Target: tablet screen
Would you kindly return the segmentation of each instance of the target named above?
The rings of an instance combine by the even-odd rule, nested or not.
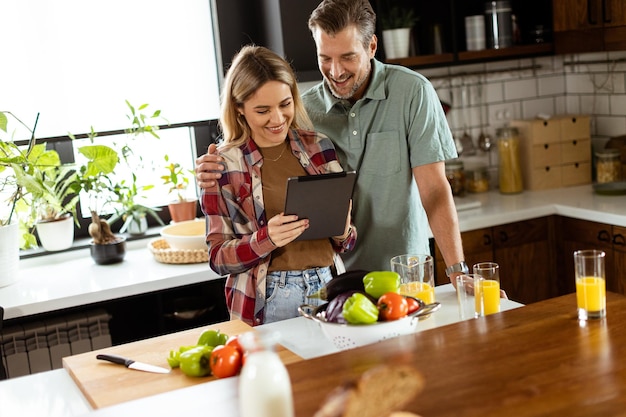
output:
[[[345,226],[356,177],[356,171],[294,177],[288,178],[285,211],[286,215],[296,214],[300,219],[309,218],[309,228],[295,240],[311,240],[343,235],[345,231]]]

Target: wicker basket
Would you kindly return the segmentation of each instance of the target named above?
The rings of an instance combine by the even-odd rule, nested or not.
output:
[[[182,264],[201,263],[208,262],[208,248],[204,250],[196,249],[172,249],[165,239],[159,238],[150,241],[148,245],[149,249],[152,253],[158,262],[172,264]]]

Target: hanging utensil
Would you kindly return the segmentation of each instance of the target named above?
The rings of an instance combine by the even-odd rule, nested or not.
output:
[[[484,152],[489,152],[492,147],[493,143],[491,136],[484,131],[484,116],[483,116],[485,104],[484,95],[484,84],[481,78],[479,85],[479,96],[480,116],[480,120],[481,130],[480,134],[478,138],[478,147]]]
[[[467,111],[469,107],[468,88],[463,80],[463,83],[461,89],[462,115],[464,132],[460,140],[462,147],[464,155],[475,155],[476,152],[471,135],[468,133],[467,122],[468,117]]]

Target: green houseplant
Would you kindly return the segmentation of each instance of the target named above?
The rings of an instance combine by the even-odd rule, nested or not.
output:
[[[392,1],[385,2],[385,7],[380,14],[380,25],[382,29],[383,44],[385,55],[387,59],[394,59],[407,57],[409,54],[411,35],[411,31],[413,27],[419,19],[416,14],[414,8],[405,8]]]
[[[175,201],[168,204],[168,208],[173,221],[176,222],[192,220],[196,217],[197,204],[198,200],[194,198],[190,199],[186,197],[186,191],[190,184],[190,177],[195,172],[192,170],[186,170],[178,163],[170,161],[169,155],[164,155],[166,174],[161,177],[165,185],[169,187],[169,193],[176,196]]]

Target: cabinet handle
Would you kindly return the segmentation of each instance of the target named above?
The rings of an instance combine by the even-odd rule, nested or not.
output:
[[[598,234],[597,239],[602,242],[605,242],[610,243],[611,241],[610,234],[609,232],[605,230],[601,230]]]
[[[577,140],[573,140],[572,143],[575,147],[577,144]]]
[[[613,240],[613,244],[617,246],[626,246],[626,240],[622,234],[615,234]]]
[[[612,15],[611,5],[611,1],[603,0],[602,6],[603,10],[602,15],[603,13],[603,19],[604,23],[611,23],[612,19],[611,15]]]
[[[483,235],[484,241],[484,246],[490,246],[492,244],[492,240],[490,235],[486,234]]]
[[[500,234],[500,241],[502,242],[506,242],[508,240],[508,236],[506,232],[505,231],[501,231]]]
[[[544,144],[544,148],[546,151],[549,147],[549,145],[548,144]]]

